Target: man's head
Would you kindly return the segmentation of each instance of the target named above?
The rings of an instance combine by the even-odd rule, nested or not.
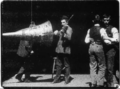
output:
[[[68,17],[67,16],[63,16],[61,19],[61,25],[64,26],[68,25]]]
[[[103,16],[103,23],[107,25],[108,23],[109,25],[110,20],[110,16],[109,16],[105,14]]]
[[[100,24],[100,17],[97,13],[97,16],[96,14],[94,20],[91,21],[95,24]]]

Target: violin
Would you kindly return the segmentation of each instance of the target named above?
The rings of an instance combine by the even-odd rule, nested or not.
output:
[[[61,30],[59,31],[62,33],[66,33],[66,32],[68,28],[68,26],[63,26]]]
[[[63,26],[61,30],[59,31],[60,33],[60,38],[59,39],[63,41],[65,41],[65,37],[64,36],[68,28],[68,26]]]

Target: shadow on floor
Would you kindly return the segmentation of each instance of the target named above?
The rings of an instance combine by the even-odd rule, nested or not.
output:
[[[51,78],[39,80],[36,80],[40,77],[41,77],[43,76],[39,76],[35,77],[30,77],[29,81],[30,80],[29,82],[53,82],[53,79]],[[60,76],[60,78],[59,82],[56,83],[59,83],[65,80],[64,77],[65,76]],[[74,77],[73,79],[70,75],[70,82],[74,79]]]

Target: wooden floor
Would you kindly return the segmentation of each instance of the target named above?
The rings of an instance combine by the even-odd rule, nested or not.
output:
[[[52,82],[53,80],[51,75],[49,74],[31,74],[31,80],[30,78],[31,82],[19,82],[15,77],[16,75],[9,79],[3,82],[3,86],[6,87],[34,87],[32,86],[37,87],[89,87],[89,84],[88,84],[90,81],[90,76],[87,74],[72,74],[70,80],[71,80],[69,84],[65,84],[64,77],[61,77],[61,81],[58,83],[52,84]]]
[[[30,80],[32,81],[28,82],[20,82],[14,77],[17,75],[15,75],[11,78],[3,82],[2,85],[4,87],[44,87],[42,88],[47,87],[74,87],[72,88],[77,87],[89,87],[89,84],[91,80],[90,79],[90,75],[88,74],[71,74],[70,82],[69,84],[65,84],[64,78],[62,74],[60,80],[60,82],[58,83],[54,83],[53,85],[52,80],[53,82],[52,75],[50,74],[32,74],[30,76]],[[114,76],[114,84],[116,80]],[[24,76],[23,77],[24,79]]]

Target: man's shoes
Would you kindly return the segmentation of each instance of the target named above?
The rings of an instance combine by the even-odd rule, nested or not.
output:
[[[108,86],[107,82],[104,82],[104,87],[108,87]]]
[[[114,83],[112,81],[111,83],[107,83],[107,87],[114,87]]]
[[[66,77],[65,78],[65,84],[68,84],[70,81],[70,76]]]
[[[52,83],[54,83],[52,84],[56,83],[60,82],[60,77],[55,77]]]
[[[26,83],[31,82],[27,77],[24,81],[24,82],[28,82]]]
[[[105,86],[103,85],[99,85],[96,87],[101,87],[101,88]]]
[[[18,81],[20,82],[24,82],[21,80],[22,74],[17,74],[16,79],[20,80]]]
[[[92,84],[91,87],[97,87],[97,84]]]

